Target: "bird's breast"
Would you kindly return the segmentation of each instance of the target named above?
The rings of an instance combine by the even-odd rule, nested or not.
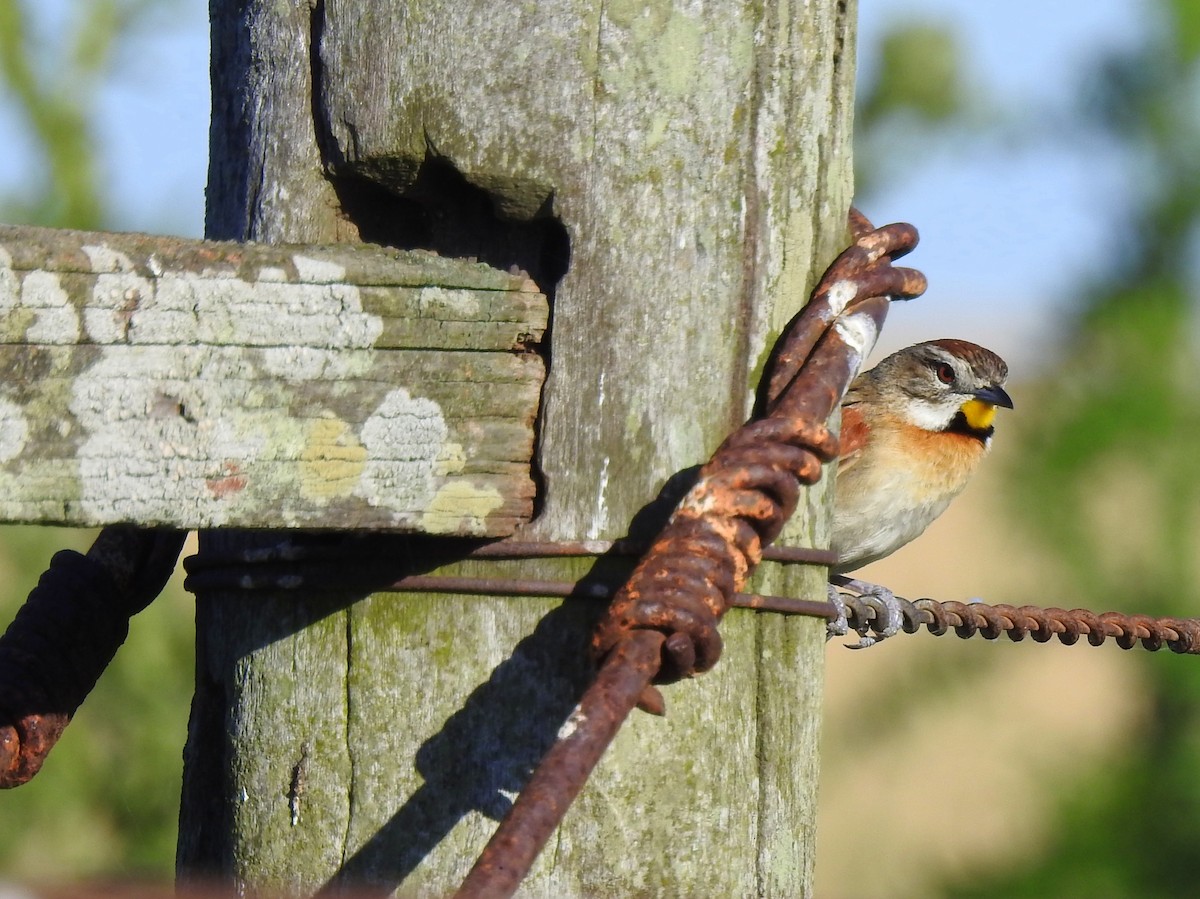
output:
[[[910,426],[903,426],[890,431],[890,438],[879,441],[878,450],[891,458],[891,465],[907,470],[904,479],[918,496],[930,494],[947,494],[951,498],[961,492],[989,448],[991,439],[983,440],[974,435],[949,431],[929,431]]]
[[[841,570],[848,570],[885,556],[919,536],[964,488],[989,447],[975,437],[963,434],[929,431],[893,422],[888,427],[873,427],[859,458],[837,476],[833,542],[842,556]]]

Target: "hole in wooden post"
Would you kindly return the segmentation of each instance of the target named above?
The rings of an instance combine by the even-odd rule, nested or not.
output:
[[[465,175],[428,140],[423,160],[406,156],[348,159],[330,131],[328,111],[324,108],[324,68],[320,51],[325,27],[325,0],[314,0],[310,12],[310,61],[312,114],[317,140],[344,219],[356,229],[361,240],[398,249],[425,249],[449,258],[474,259],[502,270],[518,269],[528,274],[551,307],[548,325],[539,342],[529,341],[522,349],[540,354],[548,373],[550,366],[556,288],[568,269],[571,252],[568,229],[553,211],[554,187],[503,173]],[[534,516],[538,514],[546,492],[542,474],[536,462],[530,466],[535,485]],[[534,460],[539,456],[541,414],[534,423]]]
[[[566,227],[550,212],[550,197],[528,219],[504,214],[505,200],[469,182],[452,163],[431,153],[427,155],[410,184],[400,192],[381,185],[380,179],[355,173],[335,177],[333,183],[346,217],[358,228],[362,240],[403,249],[426,249],[448,257],[477,259],[499,269],[517,268],[527,272],[551,302],[558,283],[566,272],[571,254]]]
[[[450,258],[473,258],[505,271],[514,267],[527,272],[552,305],[558,283],[568,270],[571,242],[565,225],[553,213],[554,187],[502,172],[465,175],[430,142],[421,161],[407,155],[349,159],[330,132],[328,111],[324,108],[325,76],[321,55],[325,26],[325,0],[314,0],[310,12],[310,64],[312,113],[316,136],[344,217],[357,228],[361,240],[399,249],[426,249]]]
[[[369,175],[352,165],[340,168],[351,172],[331,177],[345,217],[356,227],[362,240],[399,249],[425,249],[446,257],[475,259],[502,270],[520,269],[529,275],[550,303],[549,325],[540,342],[528,344],[527,350],[541,354],[548,371],[551,364],[551,336],[555,291],[570,262],[570,242],[566,226],[551,212],[553,193],[543,190],[541,203],[528,217],[504,213],[515,204],[511,198],[495,195],[471,183],[450,161],[429,152],[411,179],[390,178],[368,166]],[[534,516],[538,514],[545,491],[540,470],[535,463],[530,469],[536,485]],[[535,424],[535,448],[540,440],[540,415]],[[393,189],[392,182],[408,183],[402,190]]]

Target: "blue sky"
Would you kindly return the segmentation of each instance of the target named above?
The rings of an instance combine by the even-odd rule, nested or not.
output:
[[[1023,135],[1019,147],[1001,140],[965,142],[952,148],[933,148],[929,157],[873,195],[858,198],[874,221],[906,220],[918,225],[923,240],[911,260],[929,276],[929,293],[909,306],[894,309],[880,342],[880,350],[890,350],[921,339],[954,335],[986,344],[1009,360],[1015,380],[1039,367],[1038,356],[1052,346],[1075,290],[1075,280],[1107,252],[1120,237],[1124,173],[1112,148],[1081,140],[1078,134],[1064,131],[1065,117],[1057,114],[1070,103],[1088,62],[1105,49],[1128,45],[1145,27],[1146,5],[1129,0],[1007,0],[1003,3],[965,0],[860,0],[860,75],[868,77],[879,36],[894,23],[922,18],[952,25],[961,36],[975,85],[987,85],[990,99],[1006,111],[1036,111],[1037,132]]]
[[[992,98],[1005,109],[1042,111],[1038,133],[1018,148],[1001,142],[963,144],[954,149],[937,150],[873,196],[859,198],[874,221],[908,220],[920,227],[923,241],[912,261],[929,275],[931,287],[926,297],[893,313],[880,345],[886,351],[924,337],[959,336],[987,344],[1010,360],[1015,375],[1037,369],[1037,354],[1051,342],[1076,276],[1098,258],[1119,234],[1120,169],[1103,148],[1074,143],[1070,135],[1056,134],[1054,110],[1067,102],[1085,62],[1105,47],[1121,45],[1140,30],[1145,8],[1131,0],[1006,0],[1005,4],[971,0],[860,0],[860,66],[869,73],[879,36],[894,22],[921,17],[952,24],[962,37],[978,83],[990,86]],[[202,230],[208,107],[207,2],[180,0],[170,16],[164,16],[121,58],[115,83],[101,94],[103,170],[114,203],[115,223],[120,229],[198,236]],[[0,94],[0,142],[10,149],[0,156],[0,194],[16,190],[38,163],[18,137],[13,117]],[[68,0],[28,2],[43,22],[71,14]],[[1079,233],[1092,248],[1080,248]]]

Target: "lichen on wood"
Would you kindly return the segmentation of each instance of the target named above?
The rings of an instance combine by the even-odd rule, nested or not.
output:
[[[547,302],[526,277],[424,253],[359,246],[275,247],[0,226],[0,520],[47,524],[102,525],[120,522],[179,527],[356,527],[443,534],[504,535],[531,516],[533,430],[545,366],[528,348],[546,329]]]

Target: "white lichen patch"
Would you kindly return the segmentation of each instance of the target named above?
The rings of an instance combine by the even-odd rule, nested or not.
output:
[[[690,518],[698,519],[708,516],[715,507],[716,499],[712,493],[711,488],[706,487],[702,489],[698,486],[692,488],[685,497],[681,500],[673,514],[673,517]]]
[[[368,457],[356,494],[373,506],[380,506],[411,515],[427,509],[437,492],[438,482],[436,472],[448,440],[449,430],[439,405],[430,399],[411,396],[405,388],[399,388],[389,392],[360,430],[360,438]]]
[[[299,280],[311,284],[331,284],[345,280],[346,271],[344,267],[332,261],[315,259],[297,254],[293,259]]]
[[[75,379],[69,410],[87,434],[77,452],[81,508],[90,521],[191,522],[218,525],[226,522],[251,484],[248,473],[254,461],[263,458],[270,438],[280,439],[280,414],[269,410],[240,409],[240,400],[246,391],[246,379],[231,376],[245,371],[237,359],[228,358],[215,366],[211,351],[204,348],[155,347],[141,348],[109,347],[96,364]],[[211,406],[225,411],[215,421],[204,414]]]
[[[874,346],[878,335],[878,330],[873,317],[860,312],[843,316],[836,321],[834,327],[836,331],[846,344],[857,352],[860,357],[865,357]]]
[[[0,246],[0,314],[6,314],[17,305],[19,298],[19,280],[12,267],[12,256],[4,247]]]
[[[132,271],[98,274],[92,289],[91,301],[85,307],[83,316],[85,332],[92,341],[102,344],[121,343],[128,339],[134,313],[153,296],[155,282]],[[185,342],[188,331],[185,327],[177,327],[175,331],[176,337],[172,342]]]
[[[367,372],[372,364],[372,355],[367,351],[342,351],[305,347],[267,347],[257,351],[263,370],[276,377],[296,381],[342,381],[360,376]]]
[[[63,345],[76,343],[80,335],[79,315],[62,286],[58,275],[50,272],[33,271],[27,274],[22,281],[20,304],[34,313],[34,319],[26,329],[26,340],[35,343]]]
[[[91,247],[90,260],[99,269],[85,318],[87,333],[95,343],[111,344],[92,367],[75,377],[69,408],[84,436],[76,453],[82,514],[92,522],[127,520],[221,526],[246,511],[290,496],[323,503],[334,497],[369,495],[384,507],[413,513],[435,494],[435,468],[461,464],[447,447],[445,423],[435,403],[392,395],[359,432],[335,419],[304,419],[291,408],[298,386],[306,382],[341,383],[368,372],[376,360],[371,349],[384,328],[381,317],[363,312],[359,288],[337,283],[296,284],[279,280],[251,283],[223,272],[167,272],[157,279],[140,276],[126,257]],[[302,277],[320,281],[344,276],[341,267],[300,259],[296,269]],[[279,507],[280,524],[288,524],[295,510]],[[368,452],[376,461],[366,466]]]
[[[145,278],[117,262],[111,262],[116,271],[98,274],[83,318],[88,337],[98,343],[177,344],[205,343],[224,346],[309,348],[340,350],[372,347],[384,329],[382,317],[364,312],[359,287],[334,283],[297,284],[275,279],[249,283],[224,271],[168,272],[157,278]],[[269,273],[283,276],[283,269],[270,269]]]
[[[561,726],[556,736],[557,740],[562,741],[568,739],[575,734],[579,727],[587,722],[587,716],[580,705],[577,705]]]
[[[133,312],[133,332],[141,342],[192,342],[259,347],[310,347],[336,350],[372,347],[383,331],[382,317],[363,312],[360,289],[354,286],[339,284],[298,284],[275,282],[248,282],[238,279],[210,280],[202,276],[186,273],[167,275],[157,282],[156,291]]]
[[[857,284],[850,280],[839,280],[830,287],[827,296],[827,301],[835,314],[840,314],[857,294]]]
[[[133,262],[127,255],[108,246],[102,244],[98,245],[85,245],[80,248],[88,258],[93,272],[98,274],[105,273],[132,272],[135,268]]]
[[[285,269],[278,267],[260,267],[257,277],[257,280],[261,282],[276,282],[283,283],[288,281],[288,276]]]
[[[28,425],[22,409],[7,399],[0,398],[0,463],[7,462],[17,457],[24,448],[28,432]]]
[[[423,315],[433,313],[437,318],[454,319],[468,321],[477,319],[480,314],[480,304],[478,294],[472,291],[453,290],[442,287],[431,286],[422,288],[418,294],[418,307]],[[453,315],[446,315],[447,311]]]

